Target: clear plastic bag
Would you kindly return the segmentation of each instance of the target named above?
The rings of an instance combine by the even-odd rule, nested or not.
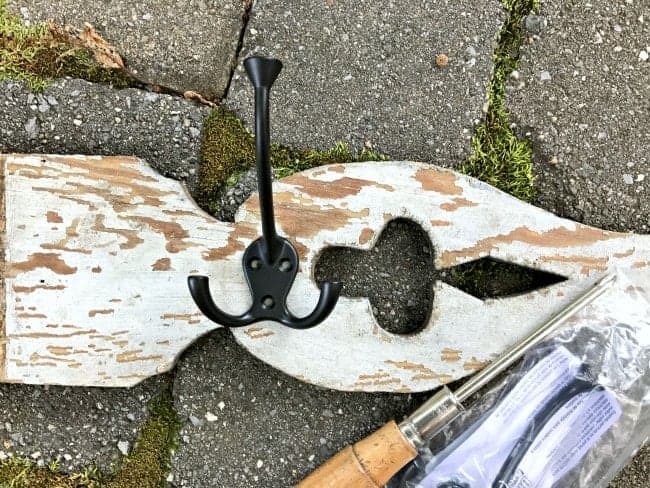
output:
[[[647,272],[619,271],[613,288],[576,315],[555,335],[529,352],[516,370],[480,394],[463,413],[430,442],[414,462],[388,485],[394,488],[537,488],[603,488],[650,437],[650,281]]]

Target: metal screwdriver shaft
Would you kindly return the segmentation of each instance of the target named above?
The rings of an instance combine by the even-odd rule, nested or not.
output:
[[[415,446],[421,445],[436,434],[440,429],[458,415],[463,409],[462,403],[502,373],[528,351],[546,338],[578,311],[601,295],[611,286],[615,279],[615,275],[607,275],[588,291],[550,319],[532,333],[513,346],[494,361],[473,376],[454,392],[445,386],[403,422],[399,424],[400,429]]]

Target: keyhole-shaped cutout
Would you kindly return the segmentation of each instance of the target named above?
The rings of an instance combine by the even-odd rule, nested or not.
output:
[[[350,297],[369,297],[374,317],[381,327],[390,332],[404,334],[416,332],[426,325],[430,315],[433,298],[434,260],[432,243],[423,228],[411,220],[403,219],[395,219],[386,225],[373,248],[367,251],[345,247],[332,247],[324,250],[317,261],[315,269],[315,278],[318,283],[325,281],[338,281],[342,283],[342,295]]]
[[[428,323],[434,298],[433,285],[437,279],[480,299],[507,297],[532,291],[564,281],[565,277],[488,257],[445,269],[434,269],[435,250],[427,234],[421,226],[411,220],[400,218],[391,221],[384,227],[374,247],[368,251],[346,247],[331,247],[324,250],[316,262],[314,275],[317,282],[338,281],[342,283],[342,295],[349,297],[369,297],[373,314],[381,328],[396,334],[410,334],[422,329]]]

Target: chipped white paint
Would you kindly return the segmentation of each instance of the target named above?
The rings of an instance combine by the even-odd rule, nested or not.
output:
[[[179,353],[197,337],[216,327],[199,314],[187,291],[186,276],[191,273],[208,274],[216,303],[231,314],[245,311],[250,300],[239,262],[244,249],[260,231],[256,199],[250,199],[238,213],[236,225],[218,222],[201,212],[176,183],[160,176],[139,160],[124,158],[9,156],[4,159],[6,212],[5,253],[5,330],[1,332],[0,347],[0,381],[81,385],[126,386],[171,367]],[[518,297],[481,301],[443,283],[436,283],[432,317],[421,333],[405,336],[388,333],[376,325],[367,300],[342,297],[329,319],[313,329],[298,332],[270,322],[233,330],[239,342],[264,361],[300,379],[331,388],[372,391],[422,391],[471,373],[584,291],[589,284],[615,265],[637,269],[639,286],[650,289],[650,237],[601,231],[565,220],[521,202],[474,179],[418,163],[376,162],[313,169],[273,185],[279,231],[293,241],[301,255],[301,267],[288,302],[293,312],[304,315],[312,310],[320,293],[311,277],[316,256],[324,246],[341,245],[370,249],[388,219],[406,216],[424,227],[436,248],[436,267],[449,267],[487,255],[569,277],[568,281]]]

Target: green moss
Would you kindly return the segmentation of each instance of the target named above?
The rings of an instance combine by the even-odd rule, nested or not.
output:
[[[178,416],[174,408],[170,382],[166,389],[151,403],[149,416],[142,428],[138,439],[134,447],[128,456],[124,458],[116,474],[108,481],[103,484],[106,488],[157,488],[167,486],[166,479],[169,468],[170,457],[177,446],[177,440],[180,424]]]
[[[524,201],[533,201],[535,194],[533,184],[534,180],[532,160],[532,147],[530,141],[518,139],[511,128],[509,115],[505,109],[505,82],[518,65],[519,49],[525,37],[522,19],[536,8],[538,0],[502,0],[507,12],[507,18],[499,33],[494,56],[494,70],[488,91],[488,108],[485,120],[477,129],[472,141],[472,156],[461,165],[461,171],[484,181]]]
[[[67,474],[61,473],[58,459],[45,466],[39,467],[29,459],[14,457],[9,458],[0,464],[0,488],[158,488],[165,487],[171,454],[176,447],[180,422],[174,409],[170,382],[162,393],[152,401],[149,407],[149,416],[144,423],[137,440],[129,455],[122,459],[113,474],[103,474],[93,465],[82,472]]]
[[[97,469],[91,468],[82,473],[64,474],[59,472],[59,468],[58,461],[55,461],[46,466],[39,467],[35,463],[28,459],[16,457],[11,457],[0,464],[0,488],[100,488],[100,484]]]
[[[216,211],[213,201],[216,194],[227,184],[234,184],[241,174],[255,165],[255,147],[254,138],[236,115],[224,107],[220,106],[212,110],[205,121],[200,159],[199,179],[195,196],[198,203],[210,212]],[[358,154],[352,153],[346,143],[338,142],[331,149],[320,151],[309,149],[293,149],[274,143],[271,148],[271,163],[278,177],[284,177],[299,171],[327,164],[338,164],[362,161],[386,160],[387,156],[365,148]]]
[[[25,81],[34,92],[42,91],[53,78],[68,76],[85,79],[89,81],[108,83],[119,88],[132,86],[136,83],[121,70],[104,68],[95,62],[90,51],[82,49],[74,48],[52,34],[46,24],[39,24],[32,26],[24,26],[18,16],[13,15],[8,11],[5,0],[0,0],[0,81],[8,79]]]

